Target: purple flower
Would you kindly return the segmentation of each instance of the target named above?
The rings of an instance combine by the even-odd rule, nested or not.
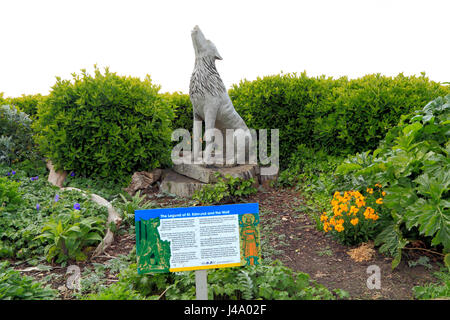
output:
[[[14,175],[16,174],[16,171],[12,171],[11,174]]]
[[[81,210],[81,207],[79,203],[75,203],[73,207],[75,210]]]
[[[56,194],[54,200],[54,202],[58,202],[59,200],[59,196],[60,195]]]
[[[38,204],[36,204],[36,209],[39,210],[40,209],[40,205]]]
[[[76,174],[72,171],[70,174],[71,177],[74,177],[75,175]]]
[[[8,171],[7,176],[10,176],[10,172],[9,173]]]
[[[38,180],[39,177],[37,176],[35,177],[31,177],[30,179],[31,181],[35,181]]]

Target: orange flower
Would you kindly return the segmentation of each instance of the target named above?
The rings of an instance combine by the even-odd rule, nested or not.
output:
[[[383,191],[382,194],[383,197],[386,196],[386,192]]]
[[[374,193],[373,192],[373,188],[367,188],[366,192],[368,192],[370,194]]]
[[[383,199],[382,198],[378,198],[376,201],[377,204],[383,204]]]
[[[357,218],[353,218],[355,219],[351,219],[350,223],[355,226],[357,223],[358,225],[359,219]]]
[[[336,225],[335,224],[335,229],[337,232],[341,232],[344,231],[344,227],[340,224]]]

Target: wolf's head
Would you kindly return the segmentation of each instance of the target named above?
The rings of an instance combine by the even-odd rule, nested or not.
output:
[[[222,58],[218,52],[214,44],[209,40],[207,40],[198,26],[195,26],[193,30],[191,31],[191,35],[192,39],[196,58],[210,57],[214,59],[222,60]]]

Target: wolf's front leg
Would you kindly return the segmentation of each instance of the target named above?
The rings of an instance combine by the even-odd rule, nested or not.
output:
[[[205,115],[205,137],[206,145],[204,155],[204,164],[208,165],[212,165],[213,164],[211,160],[215,142],[213,141],[213,137],[215,137],[215,125],[217,112],[217,108],[212,107],[210,107],[206,110]]]
[[[194,164],[198,164],[202,163],[202,159],[200,155],[202,148],[201,137],[202,139],[202,119],[199,115],[194,112],[193,119],[193,148],[192,152],[193,156],[192,160]]]

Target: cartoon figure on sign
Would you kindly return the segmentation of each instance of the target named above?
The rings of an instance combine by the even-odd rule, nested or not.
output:
[[[244,214],[240,216],[239,225],[240,223],[240,234],[242,247],[242,251],[243,257],[246,261],[246,265],[259,265],[259,253],[258,255],[259,247],[259,235],[258,231],[256,227],[259,221],[255,217],[253,214]]]
[[[170,265],[170,243],[167,241],[162,241],[157,230],[160,224],[159,218],[154,218],[156,219],[140,220],[137,224],[137,232],[138,238],[137,249],[138,269],[148,272],[168,272]]]

